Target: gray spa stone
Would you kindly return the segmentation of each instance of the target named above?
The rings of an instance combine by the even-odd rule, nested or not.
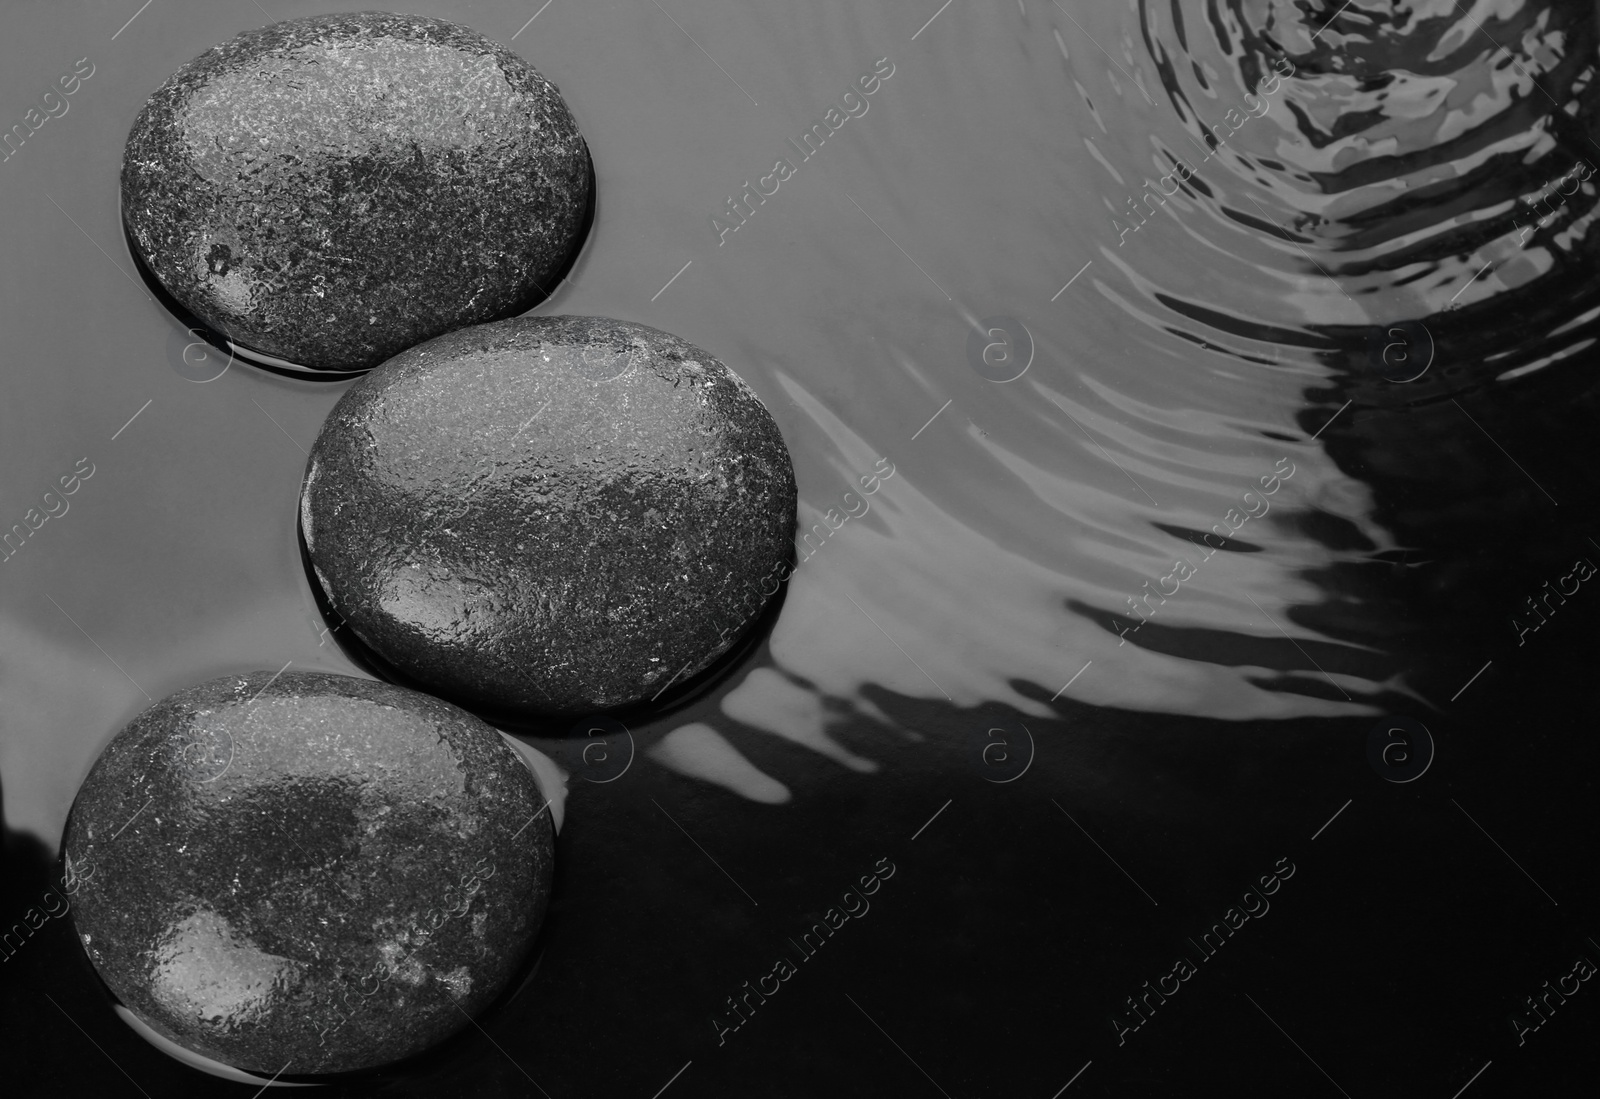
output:
[[[776,423],[750,387],[711,354],[669,333],[608,318],[525,317],[454,332],[396,356],[353,386],[331,412],[311,452],[301,503],[301,528],[317,578],[335,610],[359,639],[412,683],[483,712],[516,716],[592,712],[643,701],[705,669],[732,646],[779,587],[774,570],[791,555],[797,493],[791,462]]]
[[[521,312],[542,294],[574,248],[588,209],[588,151],[558,90],[519,56],[470,29],[436,19],[372,12],[300,18],[243,33],[183,66],[151,96],[132,127],[124,154],[121,188],[123,219],[137,254],[178,303],[240,344],[302,366],[334,370],[368,369],[404,348],[452,329]]]
[[[395,686],[345,676],[291,672],[224,677],[178,692],[145,711],[111,741],[79,790],[67,824],[65,847],[74,926],[97,971],[126,1007],[160,1033],[198,1054],[256,1073],[302,1075],[363,1069],[415,1054],[453,1033],[500,993],[525,959],[546,908],[553,866],[551,814],[527,766],[494,729],[446,702]]]

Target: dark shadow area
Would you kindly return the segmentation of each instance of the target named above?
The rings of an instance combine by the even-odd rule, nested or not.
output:
[[[1371,718],[1229,721],[1084,705],[1023,680],[1011,685],[1052,712],[1044,718],[995,702],[965,708],[868,684],[863,694],[891,724],[833,705],[829,735],[880,765],[875,773],[854,772],[798,743],[721,719],[711,690],[672,717],[715,722],[746,757],[793,790],[790,803],[763,806],[641,760],[616,784],[573,783],[550,908],[527,969],[474,1025],[406,1063],[329,1082],[327,1096],[653,1094],[687,1063],[702,1094],[734,1094],[760,1065],[789,1064],[763,1094],[808,1099],[847,1077],[869,1094],[903,1094],[913,1073],[872,1023],[913,1040],[918,1061],[950,1094],[1049,1093],[1090,1060],[1095,1064],[1073,1089],[1104,1096],[1205,1093],[1242,1080],[1314,1089],[1321,1077],[1259,1012],[1285,1026],[1351,1094],[1405,1096],[1457,1089],[1490,1058],[1495,1067],[1473,1086],[1485,1095],[1565,1094],[1597,1066],[1589,1036],[1599,1007],[1574,996],[1525,1049],[1507,1022],[1520,999],[1571,968],[1600,897],[1588,868],[1600,852],[1591,810],[1600,743],[1584,735],[1599,704],[1586,619],[1552,619],[1542,654],[1478,681],[1470,705],[1435,714],[1415,704],[1392,710],[1425,719],[1437,749],[1432,768],[1414,784],[1387,782],[1367,762]],[[18,1093],[31,1096],[138,1087],[153,1095],[251,1095],[252,1090],[198,1074],[149,1047],[111,1014],[109,998],[60,919],[1,968]],[[996,769],[993,729],[1030,731],[1028,769]],[[1003,1046],[954,1040],[994,1025],[994,1003],[1009,1005]],[[867,897],[842,900],[882,859],[895,868]],[[1182,957],[1198,972],[1165,996],[1150,992]],[[42,886],[50,871],[41,846],[28,840],[25,876]],[[797,971],[784,983],[757,985],[782,957]],[[1294,872],[1262,899],[1260,880],[1288,863]],[[1121,1040],[1113,1020],[1135,1020],[1130,997],[1147,1020]],[[996,1050],[1055,1050],[1054,1057],[996,1056]],[[1442,1036],[1416,1057],[1417,1028]],[[819,1047],[812,1022],[821,1018],[831,1039]]]
[[[1328,594],[1323,603],[1293,608],[1294,622],[1346,643],[1381,648],[1425,695],[1443,704],[1485,660],[1507,657],[1535,643],[1542,627],[1558,615],[1592,617],[1600,604],[1575,562],[1600,562],[1594,517],[1600,501],[1600,398],[1596,349],[1580,345],[1600,339],[1600,325],[1592,314],[1600,303],[1600,252],[1592,242],[1532,288],[1495,297],[1481,309],[1466,308],[1421,319],[1438,343],[1434,368],[1416,382],[1394,383],[1363,372],[1361,349],[1349,346],[1330,385],[1307,390],[1308,406],[1298,418],[1309,433],[1324,428],[1319,440],[1340,470],[1369,487],[1372,519],[1391,535],[1397,548],[1378,553],[1359,532],[1312,512],[1292,515],[1297,530],[1326,546],[1334,563],[1301,574]],[[1521,377],[1505,378],[1506,372],[1578,348]]]

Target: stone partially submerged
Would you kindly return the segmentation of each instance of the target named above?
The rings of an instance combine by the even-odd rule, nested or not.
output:
[[[504,989],[526,959],[547,905],[554,862],[549,808],[529,768],[495,730],[449,703],[392,685],[325,673],[262,673],[224,677],[178,692],[145,711],[111,741],[83,783],[69,817],[64,845],[75,930],[96,969],[124,1006],[157,1033],[204,1057],[263,1074],[305,1075],[366,1069],[418,1053],[463,1027]]]
[[[252,350],[307,368],[346,371],[370,368],[404,348],[455,328],[520,313],[545,294],[574,251],[589,208],[590,170],[587,148],[559,91],[519,56],[470,29],[436,19],[371,12],[300,18],[246,32],[185,64],[152,95],[132,127],[124,154],[121,189],[124,223],[137,256],[177,303],[206,324]]]
[[[301,502],[301,529],[318,583],[343,624],[406,681],[496,716],[587,713],[646,701],[707,668],[746,631],[778,587],[775,571],[792,554],[797,485],[778,426],[754,392],[715,357],[679,338],[642,325],[590,317],[535,317],[460,330],[403,353],[355,384],[332,410],[312,450]]]

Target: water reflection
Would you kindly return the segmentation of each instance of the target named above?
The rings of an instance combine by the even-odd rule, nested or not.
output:
[[[1581,516],[1594,498],[1592,410],[1581,375],[1600,314],[1592,250],[1595,11],[1583,3],[1323,5],[1245,4],[1235,0],[1142,0],[1135,17],[1106,7],[1052,32],[1076,95],[1056,102],[1101,176],[1094,202],[1073,202],[1089,261],[1068,286],[1066,323],[1035,323],[1039,363],[1023,382],[962,392],[936,435],[894,453],[901,473],[871,520],[831,544],[827,563],[800,577],[770,646],[782,676],[761,668],[723,701],[724,714],[855,765],[825,730],[873,712],[876,689],[968,707],[995,700],[1042,715],[1061,694],[1102,705],[1236,719],[1348,714],[1443,705],[1488,652],[1511,640],[1496,615],[1573,561],[1585,539],[1556,527],[1558,511]],[[823,371],[772,371],[799,414],[802,448],[826,454],[833,479],[874,458],[870,384],[831,401]],[[917,346],[876,336],[875,359],[927,388],[929,409],[950,383],[929,373]],[[823,701],[796,705],[797,680],[815,686]],[[839,359],[862,355],[838,339]]]

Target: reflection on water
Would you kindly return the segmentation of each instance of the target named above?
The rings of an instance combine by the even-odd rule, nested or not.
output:
[[[1141,0],[1135,13],[1100,5],[1051,30],[1061,66],[1053,101],[1028,121],[1071,136],[1098,175],[1084,191],[1056,194],[1075,241],[1060,313],[1035,321],[1038,365],[1016,383],[957,391],[956,410],[892,452],[901,472],[867,520],[826,546],[826,562],[798,574],[771,647],[783,676],[757,669],[723,703],[727,717],[842,755],[824,728],[875,710],[862,692],[869,685],[969,708],[990,699],[1043,715],[1060,688],[1079,702],[1227,718],[1354,714],[1440,705],[1502,637],[1492,624],[1522,579],[1575,556],[1582,539],[1537,537],[1554,520],[1552,488],[1511,457],[1520,453],[1565,487],[1561,506],[1580,515],[1591,493],[1585,405],[1550,400],[1552,386],[1574,396],[1600,311],[1594,271],[1594,6],[1584,3],[1287,4],[1212,0]],[[886,408],[857,386],[841,401],[825,365],[773,374],[798,413],[801,449],[827,454],[836,484],[874,456]],[[925,367],[926,351],[888,338],[877,358],[925,386],[930,411],[952,384]],[[845,705],[795,704],[795,677]],[[804,510],[819,513],[829,492],[806,486]]]

